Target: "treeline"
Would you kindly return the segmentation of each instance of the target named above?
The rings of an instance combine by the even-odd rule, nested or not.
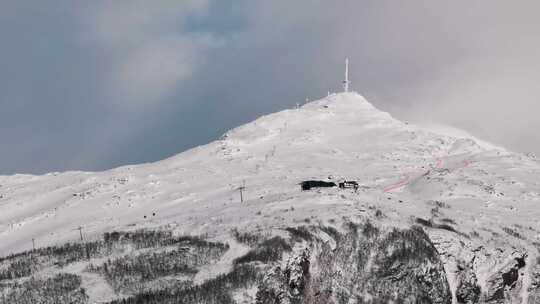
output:
[[[103,241],[110,246],[116,244],[124,244],[128,243],[133,245],[137,249],[168,246],[187,241],[193,242],[196,241],[203,241],[202,239],[189,236],[174,236],[172,231],[156,230],[145,230],[141,229],[133,232],[118,232],[120,231],[107,232],[103,234]]]
[[[236,303],[232,295],[232,291],[260,284],[263,275],[270,266],[281,259],[284,252],[288,252],[292,250],[290,242],[279,236],[269,238],[262,235],[243,232],[233,229],[232,233],[236,240],[253,247],[248,253],[234,260],[232,271],[226,274],[222,274],[199,285],[183,285],[170,286],[156,290],[148,290],[128,298],[113,301],[108,304],[171,304],[175,303],[192,304],[198,303],[213,304],[231,304]],[[141,271],[149,262],[148,256],[142,255],[131,259],[130,263],[136,262]],[[116,270],[117,273],[123,273],[126,269],[124,264]],[[306,229],[299,227],[300,234],[305,237],[307,233]],[[107,262],[99,268],[103,271],[106,263],[109,269],[114,262]],[[205,252],[198,251],[195,256],[200,258],[205,256]],[[182,255],[178,256],[174,253],[168,253],[175,259],[182,259]],[[210,263],[206,259],[192,262],[203,264]],[[158,266],[146,270],[154,272],[162,267]],[[160,256],[159,259],[166,260],[167,256]],[[288,231],[293,235],[298,230]],[[136,275],[142,278],[142,271]],[[161,270],[166,273],[169,267]],[[125,263],[124,259],[116,262]],[[150,277],[155,274],[145,273]],[[207,246],[196,246],[203,249]]]
[[[103,256],[108,250],[103,242],[74,243],[69,243],[59,246],[53,246],[25,252],[14,256],[3,259],[3,263],[8,263],[7,267],[0,271],[0,281],[5,280],[10,280],[29,276],[42,269],[49,266],[54,266],[63,267],[71,263],[91,258]]]
[[[33,273],[38,269],[39,263],[38,258],[30,256],[28,259],[18,259],[9,264],[6,268],[0,271],[0,281],[7,280],[29,276]]]
[[[194,285],[191,281],[201,266],[217,262],[229,248],[228,244],[207,241],[199,237],[191,236],[175,236],[169,231],[160,231],[140,230],[132,232],[105,232],[101,240],[77,243],[69,243],[59,246],[51,246],[21,253],[0,259],[0,264],[5,263],[0,272],[0,284],[9,287],[0,300],[4,303],[74,303],[85,303],[89,300],[84,290],[80,286],[80,276],[63,274],[44,280],[39,280],[34,277],[28,279],[23,283],[18,283],[12,279],[28,277],[47,267],[55,266],[62,267],[77,261],[90,260],[87,270],[101,275],[116,292],[134,296],[110,302],[111,304],[130,303],[144,304],[149,303],[235,303],[231,291],[257,285],[268,267],[281,259],[284,252],[292,251],[292,244],[300,239],[309,239],[309,233],[305,227],[287,229],[291,236],[291,240],[276,236],[270,238],[264,235],[233,231],[233,236],[242,243],[249,244],[252,249],[246,254],[233,261],[233,270],[229,273],[220,275],[199,285]],[[105,258],[110,255],[116,255],[125,252],[122,256],[97,263],[90,261],[95,258]],[[127,254],[126,249],[136,250]]]
[[[278,236],[276,236],[267,240],[266,240],[259,244],[253,249],[244,255],[234,260],[235,265],[243,264],[257,261],[263,263],[267,263],[276,261],[281,259],[283,252],[292,250],[292,248],[286,240]]]
[[[155,291],[144,292],[134,296],[127,298],[110,302],[109,304],[174,304],[178,303],[187,304],[197,304],[201,303],[210,304],[236,304],[230,291],[241,288],[248,288],[258,283],[262,272],[253,265],[246,264],[237,266],[229,273],[220,275],[199,285],[181,288],[171,287]]]
[[[56,304],[60,303],[81,304],[87,303],[88,297],[85,290],[81,286],[81,278],[77,275],[61,273],[51,278],[41,280],[41,279],[32,278],[21,284],[15,283],[11,284],[9,291],[5,294],[2,293],[0,297],[0,303],[5,304]]]
[[[251,247],[255,246],[256,245],[268,237],[268,235],[264,235],[248,232],[240,232],[237,228],[233,228],[231,231],[232,236],[234,237],[237,242],[245,244]]]
[[[36,257],[53,257],[69,259],[70,256],[74,256],[75,258],[81,255],[81,252],[86,254],[86,247],[94,247],[98,248],[103,247],[103,242],[98,241],[96,242],[84,242],[74,243],[70,242],[60,245],[38,248],[34,250],[24,251],[19,253],[13,254],[0,258],[0,263],[8,262],[15,259],[29,256]]]
[[[197,244],[198,248],[207,246],[206,241],[197,237],[187,236],[174,236],[171,231],[162,231],[138,230],[131,232],[107,232],[103,234],[103,239],[101,240],[87,242],[67,243],[62,245],[45,247],[19,253],[0,258],[0,281],[5,280],[10,280],[29,276],[44,268],[52,266],[63,267],[71,263],[94,258],[102,258],[115,253],[120,253],[127,248],[132,248],[139,249],[161,247],[184,243]],[[1,267],[3,263],[5,267]]]
[[[88,271],[98,272],[102,274],[115,291],[120,292],[124,291],[131,292],[144,288],[144,283],[150,282],[158,278],[173,275],[179,275],[194,276],[198,271],[198,267],[208,264],[219,259],[230,247],[226,244],[205,241],[199,238],[186,236],[182,237],[183,241],[179,243],[176,249],[157,252],[149,252],[136,255],[128,255],[112,260],[108,260],[100,265],[89,264]]]

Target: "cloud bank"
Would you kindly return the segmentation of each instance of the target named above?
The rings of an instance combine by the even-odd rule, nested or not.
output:
[[[0,59],[0,174],[29,173],[68,170],[101,170],[125,164],[155,161],[216,138],[228,129],[266,113],[293,106],[297,101],[324,96],[328,90],[339,90],[344,56],[351,57],[353,87],[378,107],[402,119],[446,123],[516,151],[540,153],[540,120],[535,113],[540,113],[540,88],[536,83],[540,76],[540,21],[535,15],[540,6],[536,1],[522,1],[518,4],[500,0],[456,1],[441,3],[425,0],[416,0],[399,3],[392,1],[236,1],[232,3],[208,0],[164,1],[100,1],[78,2],[60,0],[41,4],[22,0],[0,4],[0,38],[3,48]]]

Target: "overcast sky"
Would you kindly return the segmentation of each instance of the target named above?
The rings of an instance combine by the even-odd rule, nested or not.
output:
[[[476,0],[443,1],[421,0],[395,1],[262,0],[102,1],[53,0],[49,1],[7,0],[0,3],[0,174],[29,173],[70,170],[102,170],[122,165],[159,160],[215,139],[227,130],[267,113],[294,106],[295,102],[325,96],[327,91],[339,91],[344,57],[350,56],[352,86],[376,106],[400,118],[420,122],[428,120],[465,129],[477,136],[520,152],[540,152],[540,1]]]

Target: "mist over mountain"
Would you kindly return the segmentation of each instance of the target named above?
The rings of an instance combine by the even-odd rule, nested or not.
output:
[[[508,0],[449,1],[445,3],[423,0],[400,2],[384,0],[301,1],[293,2],[284,0],[264,1],[238,0],[234,5],[218,0],[152,1],[81,1],[56,0],[52,2],[19,1],[0,1],[0,41],[3,47],[0,56],[0,174],[28,173],[33,174],[70,170],[101,171],[124,165],[156,161],[216,139],[227,130],[260,116],[338,91],[344,57],[351,57],[351,83],[373,104],[403,121],[440,123],[458,128],[513,151],[540,155],[540,122],[538,118],[540,94],[540,36],[539,1],[525,0],[517,4]]]

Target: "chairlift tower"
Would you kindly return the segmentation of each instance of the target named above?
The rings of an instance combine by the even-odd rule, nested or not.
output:
[[[349,60],[350,59],[346,58],[345,63],[345,79],[343,80],[343,84],[344,92],[349,92],[349,87],[350,83],[349,78]]]
[[[82,242],[84,241],[83,237],[83,233],[82,232],[83,228],[84,227],[80,226],[77,228],[73,230],[79,230],[80,236],[80,241]]]
[[[245,189],[245,180],[243,180],[242,186],[237,188],[238,191],[239,189],[240,195],[240,200],[242,204],[244,202],[244,198],[243,193]]]

